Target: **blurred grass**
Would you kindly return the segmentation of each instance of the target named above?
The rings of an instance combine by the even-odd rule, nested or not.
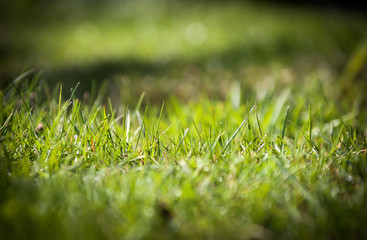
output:
[[[1,60],[2,82],[12,79],[24,68],[32,68],[41,69],[51,85],[61,81],[67,90],[81,81],[77,94],[80,98],[85,91],[91,91],[92,79],[99,87],[103,81],[108,81],[115,102],[126,105],[136,102],[142,91],[146,91],[146,98],[157,103],[170,96],[175,85],[183,85],[173,92],[184,99],[196,98],[199,94],[194,89],[199,89],[211,96],[223,98],[232,81],[236,80],[251,87],[271,76],[287,75],[286,80],[303,81],[310,73],[320,75],[323,81],[334,81],[342,72],[354,51],[367,35],[366,18],[361,15],[318,9],[283,7],[234,1],[226,3],[222,2],[144,1],[109,1],[103,4],[94,2],[90,4],[83,2],[57,2],[49,5],[39,0],[27,14],[25,10],[12,18],[6,17],[2,20],[0,48],[3,52]],[[362,60],[362,65],[355,75],[365,80],[365,65]]]

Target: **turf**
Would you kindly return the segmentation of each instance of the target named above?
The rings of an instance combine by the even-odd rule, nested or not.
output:
[[[73,97],[64,101],[55,94],[40,103],[32,103],[32,92],[42,96],[42,88],[34,82],[25,88],[14,86],[2,93],[1,114],[1,233],[9,239],[36,238],[83,238],[87,239],[146,238],[285,238],[316,239],[331,238],[350,239],[367,236],[364,226],[366,215],[366,176],[367,172],[365,124],[366,116],[357,108],[348,108],[346,112],[332,101],[328,101],[320,94],[314,94],[316,84],[308,90],[286,89],[278,96],[268,95],[256,103],[244,103],[235,109],[230,100],[224,101],[203,99],[183,105],[173,98],[161,107],[148,106],[144,109],[137,107],[116,110],[104,105],[98,100],[89,106]]]
[[[217,3],[210,6],[190,3],[182,11],[170,12],[177,5],[160,5],[147,16],[148,20],[135,19],[126,31],[134,36],[146,33],[154,22],[160,31],[166,32],[172,48],[168,53],[158,44],[161,39],[148,41],[143,35],[139,49],[132,41],[115,49],[114,35],[120,27],[129,25],[129,13],[110,15],[104,28],[112,46],[102,51],[92,45],[83,50],[76,42],[69,45],[65,41],[74,41],[67,34],[71,25],[66,22],[37,23],[36,34],[14,31],[8,37],[22,41],[21,36],[33,36],[23,51],[16,51],[24,45],[10,41],[14,55],[2,60],[11,69],[27,55],[36,68],[41,67],[60,74],[39,75],[37,70],[25,72],[0,90],[0,237],[6,239],[319,239],[366,239],[367,203],[367,125],[365,86],[365,35],[364,23],[347,15],[306,10],[281,9],[235,3],[224,5]],[[52,81],[61,76],[79,77],[69,72],[70,66],[80,69],[90,69],[89,74],[105,80],[80,89],[88,80],[72,81],[56,85]],[[190,31],[200,31],[200,23],[187,30],[193,19],[204,24],[219,36],[211,38],[208,31],[207,44],[190,43]],[[241,20],[245,12],[251,21],[263,19],[254,30],[266,34],[261,43],[240,33],[238,29],[247,29],[249,23]],[[74,47],[69,55],[54,54],[46,64],[48,46],[53,44]],[[297,27],[287,23],[290,18],[297,22],[312,35],[304,40]],[[332,30],[316,21],[329,18],[336,20],[327,24],[339,27]],[[268,14],[266,19],[251,15],[253,8]],[[224,26],[233,25],[237,29],[225,31],[216,25],[221,19]],[[99,27],[104,21],[97,19],[99,14],[87,11]],[[183,32],[182,47],[171,37]],[[332,41],[326,30],[342,37]],[[110,19],[120,19],[116,25],[110,24]],[[68,19],[73,23],[83,14]],[[108,75],[98,75],[105,68]],[[134,14],[142,10],[137,4]],[[42,41],[43,48],[34,42]],[[105,57],[108,63],[100,62]],[[116,71],[124,65],[123,71]]]

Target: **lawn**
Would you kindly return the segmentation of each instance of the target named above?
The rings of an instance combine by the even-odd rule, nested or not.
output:
[[[0,239],[365,239],[367,216],[367,136],[366,59],[367,19],[361,15],[338,11],[238,2],[222,3],[167,1],[117,2],[89,5],[64,1],[44,8],[42,4],[29,5],[27,14],[9,3],[8,15],[1,16],[0,31],[1,73],[0,108]]]

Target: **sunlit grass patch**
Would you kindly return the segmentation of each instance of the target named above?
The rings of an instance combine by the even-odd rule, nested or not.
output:
[[[117,1],[104,5],[79,6],[80,2],[63,2],[36,17],[37,9],[10,25],[7,36],[0,39],[0,51],[8,54],[0,60],[8,71],[24,65],[45,69],[46,75],[25,72],[0,90],[0,239],[10,239],[157,239],[367,239],[366,220],[367,135],[364,61],[365,51],[363,40],[366,36],[365,19],[345,14],[307,9],[280,8],[239,2],[209,4],[190,2]]]
[[[1,129],[0,133],[1,175],[1,234],[7,238],[71,238],[78,237],[91,239],[142,238],[255,238],[350,238],[366,236],[364,225],[365,212],[366,142],[365,116],[360,109],[337,104],[335,98],[325,99],[316,83],[303,89],[291,86],[280,92],[269,93],[257,102],[243,96],[238,106],[230,100],[211,100],[205,97],[182,104],[174,97],[160,106],[144,104],[144,96],[133,106],[122,108],[103,103],[101,98],[94,98],[90,104],[76,99],[71,92],[69,99],[62,98],[61,90],[50,93],[35,81],[23,86],[21,77],[14,85],[1,92]]]

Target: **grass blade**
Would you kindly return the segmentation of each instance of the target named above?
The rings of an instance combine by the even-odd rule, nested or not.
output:
[[[256,105],[254,105],[251,109],[248,116],[245,118],[237,129],[228,141],[224,148],[222,152],[224,152],[228,147],[233,140],[241,129],[248,121],[251,116],[252,116],[256,109]]]
[[[283,150],[284,144],[284,139],[286,126],[289,113],[289,111],[290,107],[288,105],[287,110],[283,126],[281,141],[281,150]]]
[[[311,103],[309,106],[309,138],[312,139],[312,125],[311,110]]]
[[[187,128],[184,133],[179,143],[174,155],[176,155],[182,144],[188,132],[189,128]]]

